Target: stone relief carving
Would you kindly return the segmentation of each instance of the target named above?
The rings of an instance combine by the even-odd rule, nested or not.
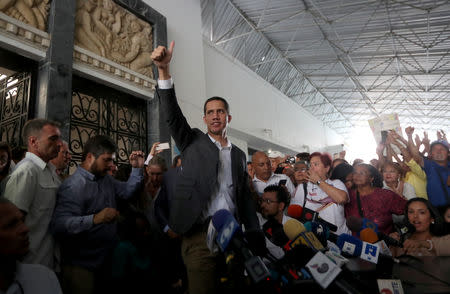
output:
[[[111,0],[77,0],[77,8],[75,22],[75,44],[103,57],[107,58],[119,64],[148,77],[153,78],[150,55],[153,47],[152,38],[152,28],[150,24],[143,21],[123,8],[116,4]]]
[[[0,0],[0,11],[11,17],[15,18],[21,21],[39,29],[45,31],[46,29],[49,9],[50,7],[50,0]]]

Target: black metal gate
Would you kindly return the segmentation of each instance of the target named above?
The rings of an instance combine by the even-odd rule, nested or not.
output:
[[[0,81],[0,141],[7,142],[12,148],[24,145],[27,143],[23,142],[21,137],[22,129],[28,117],[30,103],[31,79],[31,73],[27,72],[23,72],[14,74],[1,80]]]
[[[110,137],[116,142],[118,149],[116,157],[117,164],[128,163],[129,154],[134,150],[141,150],[147,153],[147,120],[146,103],[145,101],[82,78],[74,77],[73,85],[71,115],[70,122],[70,141],[69,145],[72,153],[73,161],[70,166],[70,173],[73,173],[74,169],[81,161],[81,157],[84,144],[89,138],[98,134],[106,135]]]

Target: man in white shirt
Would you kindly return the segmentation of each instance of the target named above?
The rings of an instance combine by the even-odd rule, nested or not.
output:
[[[174,47],[173,41],[168,48],[159,45],[152,53],[152,59],[158,70],[158,86],[155,96],[160,101],[161,109],[161,114],[165,119],[171,134],[182,156],[182,168],[177,178],[171,203],[169,225],[172,230],[182,236],[182,256],[186,266],[190,293],[202,294],[219,292],[218,287],[217,263],[216,256],[210,253],[206,245],[206,231],[210,219],[219,209],[226,209],[240,221],[245,227],[246,238],[253,253],[264,250],[264,236],[260,229],[256,214],[255,204],[249,192],[245,155],[237,146],[231,144],[227,136],[227,128],[231,118],[228,102],[220,97],[210,97],[204,104],[204,113],[203,120],[207,129],[207,134],[190,127],[177,102],[169,67]]]
[[[5,198],[0,197],[0,294],[25,294],[29,293],[38,294],[44,294],[51,293],[58,294],[62,293],[59,283],[54,272],[41,265],[33,264],[23,264],[18,261],[28,252],[29,248],[28,229],[24,222],[24,216],[17,207]]]
[[[289,177],[283,174],[275,174],[272,172],[271,163],[269,158],[264,152],[258,151],[253,154],[252,159],[252,165],[254,169],[255,174],[252,181],[253,186],[256,192],[261,196],[263,193],[265,188],[270,185],[282,185],[286,187],[291,197],[295,197],[295,187]]]
[[[55,205],[57,189],[61,183],[60,179],[55,172],[55,166],[48,161],[58,156],[59,149],[62,143],[60,136],[60,131],[56,123],[45,119],[35,119],[27,121],[23,130],[23,136],[24,142],[27,142],[28,150],[24,159],[19,162],[10,177],[6,186],[4,195],[25,214],[25,222],[30,231],[30,251],[24,259],[25,263],[42,264],[54,270],[57,266],[54,259],[55,249],[54,240],[48,229]]]

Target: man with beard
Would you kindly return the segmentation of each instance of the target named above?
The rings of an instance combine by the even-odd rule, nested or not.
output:
[[[56,260],[58,259],[53,238],[47,229],[55,206],[57,189],[61,183],[60,179],[55,173],[55,167],[48,162],[57,156],[62,142],[60,138],[61,134],[57,123],[43,119],[34,119],[26,122],[23,131],[23,141],[27,143],[27,152],[24,159],[17,164],[6,185],[4,195],[25,214],[25,222],[30,231],[30,249],[24,260],[26,263],[41,264],[53,269],[57,268]]]
[[[44,266],[37,264],[24,264],[19,261],[28,253],[30,244],[28,236],[29,230],[24,221],[24,214],[13,204],[5,198],[0,197],[0,293],[16,294],[39,293],[51,293],[58,294],[62,293],[59,283],[54,272]]]
[[[267,221],[274,221],[280,225],[284,225],[284,223],[288,220],[292,218],[284,214],[285,208],[289,206],[290,195],[284,187],[276,185],[268,185],[264,190],[263,195],[259,198],[259,202],[261,214],[258,213],[259,221],[264,230]],[[267,248],[271,254],[277,258],[280,258],[284,256],[284,253],[282,249],[274,244],[268,239],[266,239]]]
[[[63,182],[58,192],[58,198],[50,227],[50,231],[61,241],[62,269],[62,284],[64,293],[93,293],[104,286],[101,282],[104,275],[109,269],[103,269],[113,248],[117,242],[117,226],[116,221],[119,214],[116,208],[116,197],[125,198],[130,198],[141,185],[143,178],[144,154],[140,151],[133,151],[130,156],[130,163],[132,167],[132,172],[127,182],[121,182],[108,175],[115,158],[116,145],[109,137],[98,135],[86,141],[82,155],[82,162],[73,175]]]

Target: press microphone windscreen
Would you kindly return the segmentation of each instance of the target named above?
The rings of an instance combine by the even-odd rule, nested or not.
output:
[[[365,228],[360,231],[360,238],[361,240],[372,244],[376,243],[379,239],[377,234],[373,229],[369,228]]]
[[[286,235],[290,240],[294,240],[297,236],[303,232],[307,231],[306,230],[303,224],[298,221],[299,220],[294,219],[290,219],[288,220],[287,220],[283,227],[283,229]]]
[[[301,217],[303,209],[302,206],[295,204],[293,204],[288,207],[287,215],[293,218],[298,219]]]

